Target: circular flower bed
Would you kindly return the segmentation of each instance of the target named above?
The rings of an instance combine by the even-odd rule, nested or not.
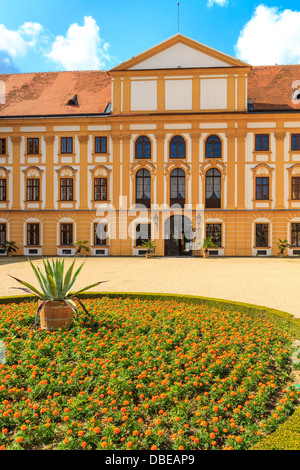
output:
[[[6,363],[0,366],[0,449],[139,449],[146,450],[185,449],[246,449],[277,428],[298,405],[297,391],[288,386],[292,338],[274,325],[237,312],[221,311],[204,306],[175,301],[102,298],[84,300],[89,316],[81,311],[78,319],[74,318],[71,329],[51,332],[33,328],[37,302],[27,302],[0,306],[0,338],[6,345]]]

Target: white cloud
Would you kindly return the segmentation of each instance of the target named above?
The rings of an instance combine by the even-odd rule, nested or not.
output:
[[[39,36],[43,29],[43,27],[38,23],[26,22],[16,30],[9,30],[2,24],[0,24],[0,50],[5,51],[14,58],[18,56],[23,56],[27,53],[28,49],[36,45]]]
[[[208,7],[212,7],[215,4],[221,6],[226,6],[228,4],[228,0],[208,0],[207,5]]]
[[[239,38],[235,47],[237,57],[247,62],[252,65],[296,64],[300,63],[300,11],[293,11],[288,9],[281,11],[276,7],[268,7],[261,4],[256,8],[252,17],[240,33]]]
[[[56,37],[51,49],[51,52],[46,56],[61,66],[66,70],[96,70],[105,67],[104,61],[110,59],[108,52],[109,45],[108,43],[104,43],[100,36],[99,28],[95,20],[90,16],[84,16],[84,25],[80,27],[77,23],[71,24],[65,37],[60,35]]]

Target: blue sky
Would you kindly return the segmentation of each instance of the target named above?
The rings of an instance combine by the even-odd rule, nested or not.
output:
[[[42,2],[35,0],[0,0],[0,73],[57,71],[62,70],[107,70],[166,39],[178,32],[178,1],[168,0],[154,0],[150,1],[134,0],[46,0]],[[245,61],[253,65],[264,65],[300,63],[300,2],[283,0],[279,3],[273,1],[229,0],[180,0],[179,5],[180,17],[180,33],[216,49]]]

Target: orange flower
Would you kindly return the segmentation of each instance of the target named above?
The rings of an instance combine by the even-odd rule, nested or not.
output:
[[[23,439],[21,438],[23,437],[17,437],[16,440],[16,442],[21,443]]]
[[[120,431],[120,429],[118,428],[114,428],[114,434],[118,434]]]

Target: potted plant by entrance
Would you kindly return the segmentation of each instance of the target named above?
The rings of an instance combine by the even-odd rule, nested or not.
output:
[[[216,248],[216,246],[214,242],[212,241],[212,237],[207,237],[209,238],[204,239],[202,245],[203,252],[203,256],[204,258],[208,258],[210,255],[208,249],[211,248]]]
[[[16,242],[12,241],[6,241],[5,244],[0,248],[4,249],[7,256],[12,256],[13,254],[13,253],[17,252],[18,248],[16,244]]]
[[[155,248],[155,242],[151,240],[150,240],[142,242],[142,247],[147,249],[146,254],[145,253],[146,258],[151,258],[152,256],[153,251]]]
[[[280,257],[284,257],[285,255],[285,249],[290,247],[291,246],[288,242],[287,240],[283,240],[279,239],[279,241],[277,245],[280,251],[279,250],[278,256]]]
[[[89,242],[86,240],[77,240],[76,242],[71,245],[77,248],[76,249],[75,256],[82,256],[82,250],[86,250],[84,251],[89,252],[89,248],[85,245]]]
[[[74,293],[70,292],[82,268],[84,263],[73,273],[75,258],[64,275],[64,260],[54,260],[50,263],[48,259],[43,259],[45,274],[39,268],[34,266],[31,260],[28,260],[39,283],[39,289],[26,282],[12,276],[11,277],[25,287],[19,288],[15,287],[15,289],[20,289],[28,293],[35,295],[39,300],[39,304],[36,315],[35,322],[35,327],[40,316],[40,325],[42,329],[51,330],[56,330],[61,327],[68,327],[71,326],[73,310],[78,317],[77,307],[74,300],[77,300],[87,314],[88,313],[84,305],[78,298],[78,294],[82,293],[93,287],[94,287],[105,281],[97,282],[81,289]]]

